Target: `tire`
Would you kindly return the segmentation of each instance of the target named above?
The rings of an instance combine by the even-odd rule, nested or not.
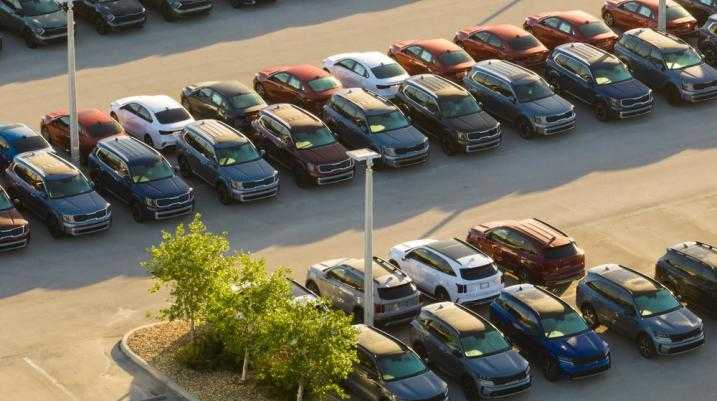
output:
[[[667,98],[669,104],[673,106],[680,106],[682,103],[682,99],[679,92],[679,89],[677,88],[673,85],[669,85],[665,90],[665,91]]]
[[[27,47],[31,49],[34,49],[38,47],[38,44],[30,30],[26,30],[23,34],[23,38]]]
[[[592,330],[600,326],[600,323],[598,317],[594,308],[591,304],[586,303],[581,306],[581,312],[584,318]]]
[[[558,94],[562,92],[559,77],[558,75],[554,73],[550,73],[547,77],[547,82],[554,87],[553,88],[554,92]]]
[[[264,100],[268,100],[266,98],[266,90],[263,85],[259,82],[257,82],[254,84],[254,88],[258,95],[259,94]]]
[[[518,121],[518,129],[520,137],[527,140],[533,139],[535,137],[535,133],[533,131],[531,124],[524,118]]]
[[[443,287],[439,287],[435,290],[434,294],[435,298],[439,301],[451,301],[450,295],[448,293]]]
[[[441,143],[441,148],[444,153],[448,156],[452,156],[456,154],[456,152],[453,144],[449,136],[448,137],[447,135],[442,138]]]
[[[605,12],[602,17],[605,22],[605,24],[612,28],[615,26],[615,19],[611,12]]]
[[[100,178],[98,175],[97,171],[91,171],[89,175],[90,175],[90,179],[93,183],[95,192],[96,192],[101,195],[105,195],[107,193],[106,192],[103,186]]]
[[[548,381],[553,382],[557,381],[560,377],[560,371],[558,363],[555,359],[549,356],[545,356],[543,363],[543,373],[545,377]]]
[[[364,313],[363,308],[359,307],[355,307],[352,313],[353,318],[352,320],[353,324],[360,324],[364,322]]]
[[[321,296],[320,291],[318,287],[315,282],[311,281],[310,281],[306,283],[306,288],[318,296]]]
[[[165,21],[170,22],[174,22],[176,19],[176,17],[166,2],[163,2],[160,10],[161,14]]]
[[[191,167],[185,156],[181,155],[177,157],[180,173],[184,178],[190,178],[194,175]]]
[[[53,216],[49,218],[47,222],[47,226],[51,236],[56,239],[62,238],[64,236],[64,232],[63,232],[57,219]]]
[[[640,353],[644,358],[649,359],[653,358],[656,353],[655,345],[651,338],[645,333],[642,333],[638,336],[637,341],[638,349]]]
[[[217,187],[217,193],[219,201],[224,205],[230,205],[233,201],[233,200],[232,196],[227,187],[224,183],[220,183]]]
[[[309,183],[309,178],[305,170],[301,167],[297,167],[294,171],[294,178],[296,183],[298,187],[302,188],[306,188],[309,186],[310,182]]]
[[[468,401],[471,401],[480,399],[480,392],[478,388],[474,379],[469,376],[464,376],[461,381],[461,384],[465,399]]]
[[[609,110],[609,109],[606,103],[602,101],[598,101],[595,105],[594,104],[593,111],[597,119],[604,122],[604,121],[608,121],[610,117]]]
[[[136,223],[142,223],[147,220],[143,209],[141,204],[138,202],[133,202],[130,207],[132,216]]]
[[[153,148],[155,148],[153,141],[150,135],[149,134],[145,134],[144,139],[145,144]]]

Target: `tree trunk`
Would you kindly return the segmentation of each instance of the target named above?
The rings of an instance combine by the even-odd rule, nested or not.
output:
[[[246,349],[244,355],[243,366],[242,368],[241,381],[244,382],[246,381],[247,369],[248,371],[249,352],[248,349]]]
[[[194,343],[195,343],[196,335],[196,329],[195,322],[193,317],[190,317],[191,337],[191,342]]]
[[[303,399],[303,394],[304,390],[303,381],[300,381],[298,385],[297,393],[296,397],[296,401],[302,401]]]

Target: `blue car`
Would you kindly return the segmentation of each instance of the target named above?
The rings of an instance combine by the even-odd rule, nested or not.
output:
[[[531,385],[531,380],[529,364],[511,344],[507,338],[487,320],[462,306],[449,302],[441,302],[424,306],[419,315],[410,325],[410,338],[413,349],[436,368],[456,378],[462,385],[466,399],[471,400],[507,396],[528,390]]]
[[[92,184],[77,168],[54,153],[46,151],[20,153],[6,170],[7,188],[13,197],[18,199],[21,205],[44,221],[53,237],[57,238],[66,235],[75,236],[100,232],[110,228],[112,219],[110,204],[94,190]]]
[[[611,364],[609,345],[590,328],[582,316],[566,303],[546,290],[529,284],[520,284],[505,288],[497,299],[490,304],[490,319],[525,351],[532,353],[542,361],[543,372],[548,381],[555,381],[562,377],[577,378],[597,374],[608,370]]]
[[[278,172],[263,158],[264,152],[257,149],[247,137],[226,124],[216,120],[200,120],[187,125],[179,137],[179,154],[177,158],[181,173],[186,177],[196,176],[215,188],[221,203],[227,205],[235,201],[244,202],[277,197],[279,188]]]
[[[669,290],[653,279],[626,267],[614,264],[606,264],[589,269],[587,275],[579,282],[576,292],[576,301],[589,324],[595,328],[602,323],[620,334],[636,340],[640,352],[646,359],[657,355],[669,355],[689,351],[701,346],[705,340],[702,321],[678,301]]]
[[[0,124],[0,170],[4,170],[11,163],[15,156],[21,153],[26,152],[45,150],[53,151],[51,146],[42,136],[35,132],[27,126],[23,124]]]
[[[692,46],[675,36],[655,31],[648,28],[639,28],[626,31],[615,45],[614,52],[622,61],[630,67],[634,76],[654,89],[665,93],[670,103],[675,105],[684,102],[692,103],[717,98],[717,70],[705,63],[703,58]]]
[[[548,81],[559,91],[569,95],[583,102],[592,108],[595,115],[599,120],[604,121],[613,118],[621,119],[642,116],[651,112],[654,105],[654,100],[650,89],[632,76],[626,65],[616,57],[605,51],[586,43],[568,43],[556,47],[546,61],[545,72]]]
[[[495,117],[515,124],[521,136],[525,139],[530,139],[538,135],[553,135],[568,132],[576,128],[574,106],[553,91],[552,87],[536,73],[518,65],[502,60],[492,60],[478,61],[464,78],[464,87],[481,102],[486,110]]]
[[[132,137],[121,135],[99,140],[94,150],[90,155],[88,161],[89,174],[99,192],[108,193],[130,206],[131,212],[135,221],[142,222],[148,219],[160,220],[188,214],[194,210],[194,190],[175,174],[171,164],[157,151]]]

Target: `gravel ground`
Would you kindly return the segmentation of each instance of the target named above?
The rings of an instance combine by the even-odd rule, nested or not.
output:
[[[151,365],[166,375],[189,392],[203,401],[222,401],[231,400],[254,401],[269,401],[269,399],[262,395],[253,385],[250,377],[246,385],[241,383],[238,376],[235,372],[219,371],[194,371],[183,366],[176,361],[176,351],[189,340],[189,325],[185,322],[178,321],[159,324],[136,331],[128,340],[129,347],[138,355],[144,359]]]

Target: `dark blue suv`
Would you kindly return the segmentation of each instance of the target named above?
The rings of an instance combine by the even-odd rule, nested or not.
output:
[[[462,385],[466,399],[471,400],[506,396],[527,390],[531,386],[530,365],[510,343],[499,330],[479,315],[459,305],[449,302],[442,302],[424,306],[416,319],[411,322],[410,331],[411,343],[415,351],[425,359],[429,360],[434,367],[455,377]]]
[[[0,170],[4,170],[12,161],[16,155],[25,152],[44,150],[53,150],[49,143],[40,135],[35,132],[24,124],[4,124],[0,123]]]
[[[536,73],[520,66],[503,60],[487,60],[476,63],[464,78],[464,85],[484,106],[487,111],[496,117],[515,124],[522,138],[529,139],[537,135],[553,135],[573,130],[575,126],[574,106],[554,92],[552,87]]]
[[[620,59],[630,67],[634,76],[654,89],[664,92],[671,104],[679,104],[684,101],[692,103],[717,98],[717,70],[705,63],[703,58],[692,46],[675,36],[655,31],[648,28],[638,28],[625,32],[615,45],[614,52]]]
[[[529,284],[520,284],[505,288],[497,299],[491,303],[489,308],[491,320],[519,345],[522,350],[532,353],[542,361],[544,375],[550,381],[555,381],[562,376],[577,378],[596,374],[608,370],[611,364],[609,346],[602,338],[591,329],[580,314],[559,298],[547,291]]]
[[[257,149],[248,138],[228,125],[216,120],[200,120],[187,125],[179,138],[179,150],[178,161],[180,170],[185,177],[196,176],[216,188],[221,203],[228,204],[235,200],[242,202],[274,197],[278,196],[279,184],[278,172],[263,158],[264,152]]]
[[[656,281],[629,268],[614,264],[606,264],[589,269],[586,276],[579,282],[576,292],[576,302],[589,324],[594,327],[604,324],[619,333],[637,341],[640,353],[648,359],[656,354],[666,355],[689,351],[702,345],[705,339],[702,321],[676,299],[671,292]]]
[[[590,106],[598,119],[604,121],[613,118],[621,119],[645,115],[653,111],[654,101],[650,89],[632,76],[626,65],[616,57],[598,48],[586,43],[568,43],[556,47],[546,61],[545,72],[548,82],[552,84],[557,91],[570,95]]]
[[[175,174],[171,164],[157,151],[140,141],[125,135],[106,138],[98,141],[95,150],[90,154],[88,162],[89,174],[99,192],[107,192],[129,205],[135,221],[142,222],[150,218],[156,220],[170,218],[191,213],[194,208],[194,190]]]
[[[66,234],[74,236],[99,232],[110,228],[112,216],[110,204],[94,190],[92,184],[77,168],[54,153],[46,151],[20,153],[6,171],[8,190],[14,198],[18,199],[21,205],[36,215],[46,223],[52,236],[57,238]]]

